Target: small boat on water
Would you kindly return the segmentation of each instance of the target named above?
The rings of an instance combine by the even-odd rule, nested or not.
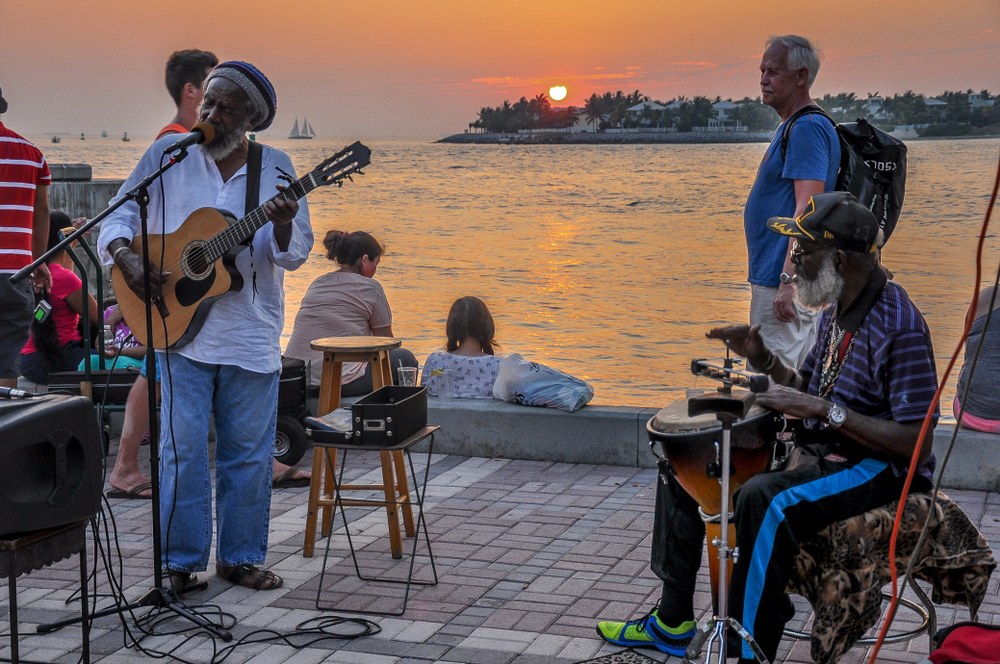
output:
[[[316,135],[306,118],[304,116],[301,133],[297,119],[296,119],[291,133],[289,136],[290,139],[313,139]]]
[[[61,138],[58,136],[52,136],[51,139],[51,143],[52,143],[56,144],[61,142]]]
[[[101,133],[102,138],[107,138],[108,136],[107,131],[102,131],[102,135]]]
[[[124,132],[121,140],[124,142],[130,142],[127,132]]]

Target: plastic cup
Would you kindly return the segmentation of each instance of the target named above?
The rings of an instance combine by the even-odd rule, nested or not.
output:
[[[397,367],[397,373],[399,386],[413,387],[417,386],[417,376],[418,368],[414,367]]]
[[[452,372],[446,369],[439,377],[439,384],[438,397],[445,399],[449,399],[454,398],[455,394],[454,389],[454,377]]]

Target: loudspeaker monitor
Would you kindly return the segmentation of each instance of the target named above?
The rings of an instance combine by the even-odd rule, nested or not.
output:
[[[90,518],[101,509],[103,452],[95,408],[89,398],[58,395],[45,395],[27,400],[0,400],[0,536],[58,526]]]

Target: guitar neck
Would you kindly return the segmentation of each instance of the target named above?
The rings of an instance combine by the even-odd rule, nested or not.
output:
[[[264,210],[264,203],[215,236],[207,244],[207,252],[211,263],[228,252],[231,248],[253,236],[255,232],[270,221]],[[318,187],[311,172],[292,183],[283,191],[279,192],[268,201],[279,200],[298,200]]]

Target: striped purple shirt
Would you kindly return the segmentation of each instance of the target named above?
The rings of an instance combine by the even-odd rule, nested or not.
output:
[[[854,411],[874,418],[906,422],[919,421],[925,417],[938,385],[934,355],[929,330],[921,313],[898,284],[889,281],[856,333],[853,347],[833,388],[830,400]],[[821,373],[816,367],[823,359],[836,307],[830,306],[821,315],[816,342],[799,371],[808,384],[807,393],[818,395]],[[918,467],[916,472],[931,480],[936,461],[932,453],[928,462]],[[889,460],[897,477],[905,474],[908,466]],[[941,411],[936,406],[933,421],[935,426]],[[817,422],[805,423],[815,429]]]

